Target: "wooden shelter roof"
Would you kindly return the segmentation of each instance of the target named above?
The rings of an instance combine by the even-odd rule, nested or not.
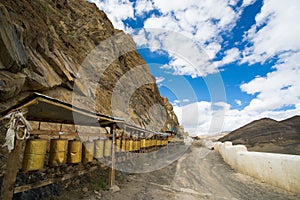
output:
[[[113,124],[117,124],[118,127],[123,128],[128,128],[136,131],[143,132],[147,134],[151,137],[154,135],[160,135],[164,136],[167,133],[162,133],[149,130],[139,127],[133,124],[127,122],[120,118],[109,116],[84,109],[54,98],[35,92],[7,110],[1,113],[0,114],[0,121],[6,116],[12,112],[22,110],[26,111],[26,119],[30,121],[35,121],[56,123],[67,124],[73,124],[85,126],[95,126],[93,127],[102,126],[100,127],[110,126]]]
[[[87,126],[108,126],[114,123],[121,123],[125,121],[122,119],[113,117],[90,111],[77,107],[73,105],[51,97],[37,93],[33,93],[33,94],[22,100],[22,101],[5,111],[0,114],[0,120],[10,113],[19,110],[24,110],[27,112],[26,115],[27,120],[32,121],[37,121],[57,123],[68,124],[73,124]]]

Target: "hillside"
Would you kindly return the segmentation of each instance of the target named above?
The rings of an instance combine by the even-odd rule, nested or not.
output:
[[[179,131],[183,130],[179,126],[176,116],[171,105],[166,98],[161,97],[154,78],[144,60],[138,53],[133,39],[122,31],[115,29],[104,12],[99,10],[96,5],[83,0],[38,0],[34,1],[26,0],[16,1],[10,0],[0,2],[0,113],[34,92],[38,92],[83,108],[105,114],[123,118],[128,121],[140,126],[157,131],[164,130],[171,126]]]
[[[249,150],[257,151],[278,153],[295,154],[300,155],[300,116],[295,116],[286,120],[278,121],[267,118],[260,119],[252,122],[238,129],[233,131],[227,135],[218,140],[222,142],[227,141],[231,141],[235,144],[243,144],[247,146]]]

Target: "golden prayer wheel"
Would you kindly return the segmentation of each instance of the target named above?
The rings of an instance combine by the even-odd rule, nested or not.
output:
[[[82,155],[82,159],[84,163],[92,162],[93,161],[94,151],[94,142],[84,142],[83,147]]]
[[[155,147],[157,142],[156,139],[152,139],[152,146]]]
[[[105,140],[101,139],[96,141],[95,142],[95,155],[94,155],[96,159],[100,159],[104,157],[104,146]]]
[[[169,143],[173,141],[173,138],[172,137],[168,137],[168,141]]]
[[[152,147],[152,139],[149,139],[149,147]]]
[[[127,140],[126,141],[126,151],[133,151],[133,140],[131,139]]]
[[[168,145],[168,139],[166,139],[166,145]]]
[[[122,139],[122,144],[121,148],[122,152],[125,152],[126,150],[126,140],[124,139]]]
[[[141,141],[139,140],[137,140],[137,151],[141,149]]]
[[[149,140],[147,138],[145,141],[145,147],[148,148],[149,146]]]
[[[151,140],[146,140],[146,146],[147,148],[151,146]]]
[[[70,142],[69,140],[68,147],[68,157],[67,155],[68,163],[76,164],[74,163],[80,163],[82,159],[82,145],[81,141],[77,140],[71,140]]]
[[[50,147],[49,160],[48,162],[50,166],[59,166],[66,163],[66,157],[67,153],[68,141],[67,139],[51,139],[50,143]]]
[[[146,148],[146,139],[142,139],[141,142],[141,148]]]
[[[125,142],[125,151],[129,151],[130,146],[129,141],[129,139],[126,139]]]
[[[130,140],[133,141],[131,143],[133,144],[131,145],[132,147],[130,151],[135,151],[136,146],[135,145],[135,141],[134,140]]]
[[[133,142],[133,151],[135,151],[139,150],[138,147],[138,142],[139,141],[135,140]]]
[[[162,146],[162,141],[163,140],[159,139],[157,141],[157,146]]]
[[[31,171],[38,170],[42,169],[44,165],[45,157],[47,146],[47,140],[43,139],[28,139],[26,142],[26,143],[23,160],[22,165],[22,170],[25,171]]]
[[[115,143],[116,141],[115,146],[116,146],[115,150],[116,152],[120,152],[121,150],[121,139],[116,139]]]
[[[108,157],[112,155],[112,141],[108,139],[104,141],[106,142],[105,143],[104,156],[107,157]]]

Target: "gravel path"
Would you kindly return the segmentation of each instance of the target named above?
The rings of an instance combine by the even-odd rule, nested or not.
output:
[[[107,191],[101,191],[102,195],[101,199],[144,200],[153,199],[161,200],[166,199],[190,200],[197,199],[300,199],[300,195],[293,194],[281,189],[256,180],[248,176],[237,173],[226,164],[224,162],[219,154],[202,147],[197,147],[193,146],[190,150],[183,155],[178,161],[171,164],[163,169],[154,172],[142,174],[129,175],[127,180],[124,184],[120,185],[121,191],[114,193]],[[94,199],[96,198],[91,196],[87,199]]]

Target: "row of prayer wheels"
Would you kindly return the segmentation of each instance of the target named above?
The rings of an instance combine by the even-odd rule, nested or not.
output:
[[[85,142],[83,143],[79,140],[55,139],[51,139],[50,142],[48,162],[48,165],[52,167],[62,165],[67,163],[70,164],[74,164],[82,162],[87,163],[93,161],[94,157],[98,159],[111,156],[112,142],[111,140],[98,140],[90,142]],[[27,139],[22,164],[22,171],[30,171],[41,170],[44,166],[48,145],[48,140],[42,139]]]
[[[139,150],[153,147],[157,147],[166,146],[168,143],[168,139],[143,139],[139,140],[135,139],[116,139],[116,152],[130,152],[139,151]]]
[[[82,162],[87,163],[93,161],[94,158],[99,159],[106,157],[110,157],[112,154],[112,140],[106,139],[101,139],[82,143],[82,142],[78,140],[56,139],[51,139],[50,142],[48,162],[48,165],[52,167],[62,165],[66,163],[73,164]],[[23,158],[22,169],[24,171],[30,171],[41,170],[44,166],[47,151],[48,147],[48,140],[42,139],[27,139]],[[132,152],[147,148],[156,147],[167,146],[169,139],[143,139],[139,140],[129,139],[116,139],[116,152]]]

